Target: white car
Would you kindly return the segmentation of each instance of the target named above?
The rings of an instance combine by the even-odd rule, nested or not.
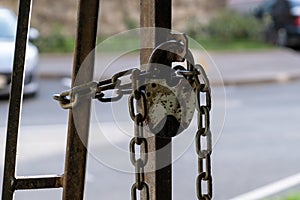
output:
[[[13,69],[13,62],[15,46],[15,39],[17,23],[17,18],[15,14],[10,10],[6,8],[0,7],[0,96],[4,96],[9,95],[11,83],[11,77]],[[39,57],[39,53],[37,47],[32,44],[28,41],[27,51],[26,49],[25,67],[24,90],[24,95],[35,95],[38,90],[38,85],[37,78],[36,74]],[[32,28],[29,32],[29,38],[34,39],[38,38],[38,31]]]

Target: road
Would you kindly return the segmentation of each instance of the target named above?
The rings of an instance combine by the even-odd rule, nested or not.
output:
[[[214,192],[216,200],[228,199],[288,176],[298,173],[300,164],[299,141],[300,119],[300,82],[290,82],[283,84],[273,84],[226,87],[227,102],[226,107],[226,121],[221,136],[215,146],[212,160],[213,164]],[[67,111],[63,110],[52,99],[52,94],[62,91],[66,88],[59,79],[57,80],[41,80],[40,94],[35,99],[25,99],[23,106],[18,164],[18,175],[62,174],[63,170],[66,126],[68,116]],[[85,199],[93,200],[101,197],[105,199],[130,199],[130,188],[134,180],[133,174],[118,171],[104,165],[96,152],[92,149],[89,153]],[[196,159],[193,144],[175,161],[174,166],[174,199],[180,200],[185,199],[195,199],[194,184],[196,173]],[[126,103],[115,109],[108,105],[102,105],[95,103],[94,110],[101,124],[106,127],[116,119],[126,124],[123,128],[127,130],[126,126],[132,127],[132,122],[128,119]],[[61,189],[55,190],[43,190],[32,192],[17,192],[16,199],[28,200],[49,199],[60,199]],[[3,161],[6,117],[8,104],[7,100],[1,100],[0,105],[1,157]],[[124,139],[117,139],[116,144],[127,150],[129,136]],[[111,147],[101,147],[101,154],[111,155]],[[216,87],[212,92],[219,93],[223,89]],[[121,115],[116,116],[116,110],[124,109],[124,112],[117,112]],[[216,99],[216,104],[223,99]],[[1,180],[3,167],[1,164]],[[180,138],[175,140],[180,144]],[[126,160],[130,158],[125,156]]]

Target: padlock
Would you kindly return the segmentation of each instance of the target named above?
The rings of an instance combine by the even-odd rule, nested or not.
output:
[[[173,137],[177,135],[187,128],[191,122],[194,114],[196,100],[194,91],[189,81],[185,77],[176,75],[176,71],[171,68],[173,62],[180,62],[184,61],[186,51],[184,42],[169,41],[164,43],[155,49],[150,57],[147,69],[152,75],[145,83],[143,87],[145,91],[147,102],[147,116],[145,122],[152,133],[153,133],[160,137]]]
[[[151,132],[161,137],[173,137],[177,135],[181,132],[188,127],[193,117],[195,109],[195,94],[192,88],[189,83],[185,78],[181,78],[176,85],[169,86],[166,80],[162,79],[152,79],[149,83],[145,85],[145,91],[147,102],[147,113],[146,122]]]

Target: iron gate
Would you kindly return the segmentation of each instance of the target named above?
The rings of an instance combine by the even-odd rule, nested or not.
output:
[[[72,111],[74,100],[78,91],[78,87],[74,87],[76,77],[84,60],[90,67],[84,69],[84,75],[77,84],[81,85],[90,92],[94,91],[92,97],[103,101],[103,93],[105,83],[97,83],[91,87],[88,83],[92,83],[94,67],[94,54],[85,60],[95,47],[96,43],[98,15],[99,11],[99,0],[79,0],[76,46],[74,56],[72,83],[73,88],[69,91],[54,97],[61,102],[62,107],[69,108],[69,119],[65,166],[64,174],[60,176],[30,177],[16,177],[16,166],[17,144],[19,129],[24,73],[24,63],[32,0],[20,0],[14,64],[13,69],[8,122],[2,197],[3,200],[12,200],[16,190],[23,190],[49,188],[63,188],[63,200],[81,200],[84,196],[84,186],[87,150],[85,146],[88,139],[90,116],[91,98],[79,107],[78,106],[83,130],[78,131],[75,126]],[[188,80],[196,95],[195,106],[198,111],[198,129],[196,133],[196,146],[198,157],[199,174],[196,183],[198,199],[212,199],[212,179],[210,169],[211,140],[209,112],[211,108],[210,89],[208,80],[202,67],[194,64],[192,56],[187,47],[187,41],[170,38],[172,8],[172,0],[140,0],[140,27],[156,27],[165,28],[164,31],[142,32],[141,42],[153,48],[145,48],[140,50],[140,63],[152,67],[151,59],[159,46],[175,44],[181,48],[180,53],[185,52],[181,59],[190,59],[188,70],[180,66],[176,71],[175,78]],[[159,135],[143,138],[143,128],[148,112],[144,107],[149,104],[145,91],[148,87],[140,85],[140,76],[144,73],[148,74],[147,79],[151,80],[158,76],[148,69],[141,69],[131,70],[132,82],[129,89],[131,94],[129,102],[130,112],[136,128],[134,136],[130,143],[130,158],[136,169],[136,181],[133,185],[131,193],[133,199],[137,199],[137,191],[140,191],[140,199],[163,200],[172,199],[172,137],[161,137],[175,128],[171,125],[163,129]],[[140,145],[142,153],[155,152],[154,154],[148,155],[144,158],[135,158],[136,145]],[[119,79],[122,74],[114,77],[107,82],[114,83],[113,87],[120,87]],[[206,96],[205,102],[200,102],[200,92]],[[151,172],[144,172],[144,167],[151,167]],[[202,183],[206,184],[206,192],[202,191]],[[168,163],[165,167],[161,168],[161,162]],[[204,138],[206,147],[200,144]],[[160,148],[164,148],[163,152],[158,153]],[[177,60],[170,60],[169,64]],[[165,64],[157,59],[158,63]]]

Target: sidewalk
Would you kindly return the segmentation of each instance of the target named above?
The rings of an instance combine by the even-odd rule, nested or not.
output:
[[[289,49],[276,49],[272,50],[266,50],[254,52],[215,52],[209,53],[209,57],[205,54],[201,54],[199,58],[195,58],[196,63],[200,63],[205,66],[212,84],[220,85],[222,82],[218,77],[216,70],[210,70],[215,69],[213,62],[217,67],[225,85],[233,85],[256,84],[278,82],[285,82],[300,79],[300,53]],[[45,54],[40,57],[40,66],[39,71],[41,78],[50,78],[71,77],[72,67],[72,54],[59,55]],[[100,77],[107,78],[117,72],[123,70],[139,66],[138,55],[130,55],[117,60],[118,55],[100,55],[96,57],[95,77]]]
[[[225,85],[257,84],[261,83],[284,82],[293,80],[300,79],[300,52],[296,52],[292,50],[288,49],[278,49],[276,50],[272,50],[253,52],[220,53],[213,53],[212,56],[220,71]]]

